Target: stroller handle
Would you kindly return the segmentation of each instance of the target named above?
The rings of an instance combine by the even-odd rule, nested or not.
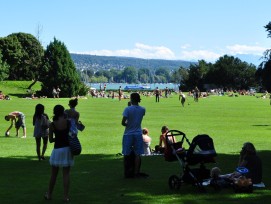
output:
[[[182,132],[178,130],[170,130],[166,133],[166,137],[179,136],[185,136],[185,133]]]
[[[183,140],[185,139],[189,145],[191,144],[185,134],[185,133],[182,132],[178,130],[169,130],[166,134],[165,136],[166,140],[166,141],[170,142],[170,137],[172,138],[174,143],[175,143],[175,136],[182,136],[181,142],[185,141]]]

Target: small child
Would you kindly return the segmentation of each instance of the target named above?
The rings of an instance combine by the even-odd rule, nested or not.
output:
[[[216,167],[215,167],[211,169],[210,176],[212,179],[218,179],[221,173],[221,172],[220,168]]]
[[[223,188],[228,187],[231,185],[232,181],[231,181],[225,177],[221,175],[221,169],[217,167],[215,167],[211,169],[210,174],[211,179],[210,181],[210,185],[214,187],[215,189],[219,189]]]

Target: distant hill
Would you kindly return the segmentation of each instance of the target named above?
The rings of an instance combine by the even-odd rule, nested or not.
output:
[[[90,68],[95,70],[104,69],[113,69],[111,68],[122,70],[127,67],[134,67],[138,69],[141,68],[155,69],[162,68],[173,70],[177,69],[182,66],[183,67],[188,68],[192,62],[180,60],[173,60],[151,59],[146,59],[127,57],[104,56],[89,55],[81,54],[77,54],[71,53],[71,56],[75,64],[77,69],[90,69]]]

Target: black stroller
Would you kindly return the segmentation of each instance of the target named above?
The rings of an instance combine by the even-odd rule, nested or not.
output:
[[[170,162],[174,161],[178,161],[183,169],[179,177],[175,175],[170,176],[168,182],[170,189],[179,189],[183,183],[191,184],[197,186],[201,190],[203,190],[202,182],[206,179],[210,178],[210,170],[205,167],[205,163],[215,163],[214,157],[217,155],[214,146],[212,138],[205,134],[199,135],[193,138],[192,143],[190,143],[186,136],[183,132],[176,130],[169,130],[166,135],[167,148],[166,148],[164,156],[165,156],[165,160]],[[183,144],[184,140],[188,143],[189,147],[187,150],[183,148]],[[190,164],[192,166],[198,165],[200,167],[194,169],[190,168]],[[178,140],[177,137],[183,137]]]

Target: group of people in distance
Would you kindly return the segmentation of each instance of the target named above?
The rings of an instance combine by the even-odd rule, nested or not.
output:
[[[61,90],[59,86],[58,85],[56,89],[54,86],[52,92],[53,98],[59,98],[59,93],[60,95]]]

